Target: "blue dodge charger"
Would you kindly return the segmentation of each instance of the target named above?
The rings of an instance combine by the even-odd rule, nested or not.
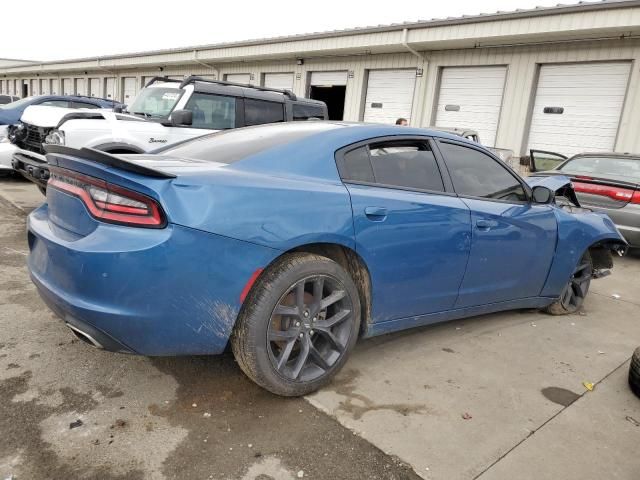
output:
[[[575,313],[582,305],[592,279],[606,274],[612,266],[612,252],[624,253],[627,243],[607,216],[581,208],[567,177],[521,178],[480,145],[442,132],[403,127],[325,122],[301,122],[245,128],[212,134],[141,156],[112,155],[88,149],[49,146],[47,158],[51,168],[46,204],[31,213],[28,224],[29,270],[42,298],[80,338],[98,347],[113,351],[151,355],[219,354],[230,346],[242,370],[259,385],[275,393],[290,396],[306,394],[324,385],[344,364],[357,339],[428,324],[509,309],[540,308],[554,314]]]

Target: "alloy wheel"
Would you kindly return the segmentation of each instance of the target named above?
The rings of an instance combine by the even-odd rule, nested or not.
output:
[[[343,284],[335,278],[327,275],[315,275],[301,280],[292,285],[281,298],[271,314],[267,334],[268,352],[273,368],[282,376],[291,381],[305,382],[314,380],[326,374],[336,363],[346,350],[350,338],[353,319],[353,302]]]

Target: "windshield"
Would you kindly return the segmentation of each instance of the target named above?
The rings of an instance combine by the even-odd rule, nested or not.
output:
[[[0,110],[9,109],[19,108],[21,107],[28,106],[36,99],[32,97],[28,97],[23,99],[12,102],[8,104],[2,105],[0,105]]]
[[[570,160],[557,170],[569,172],[573,174],[585,174],[604,177],[615,177],[635,182],[640,182],[640,158],[601,157],[593,156],[594,157],[577,157]]]
[[[167,117],[174,108],[184,91],[177,88],[145,88],[138,94],[133,102],[126,109],[131,113],[156,118]]]

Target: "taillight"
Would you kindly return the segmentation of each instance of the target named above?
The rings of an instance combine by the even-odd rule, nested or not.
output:
[[[47,188],[52,187],[77,197],[83,202],[93,217],[106,222],[130,226],[153,228],[162,228],[165,224],[165,218],[159,205],[152,199],[144,195],[99,179],[56,167],[50,167],[50,175]]]
[[[640,204],[640,190],[635,190],[630,201],[630,203],[636,204]]]
[[[636,203],[638,201],[640,204],[638,192],[630,189],[611,186],[580,182],[573,181],[573,187],[576,192],[586,193],[603,196],[619,201]]]

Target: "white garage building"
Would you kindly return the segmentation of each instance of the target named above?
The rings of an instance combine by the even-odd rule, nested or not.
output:
[[[179,78],[194,74],[222,80],[293,90],[297,94],[326,101],[333,119],[392,123],[399,117],[407,117],[413,126],[469,127],[478,131],[485,145],[512,149],[518,156],[525,156],[532,147],[569,154],[587,150],[640,151],[640,0],[608,0],[591,3],[408,23],[178,49],[43,63],[0,64],[0,92],[27,95],[50,93],[71,93],[112,98],[128,103],[148,80],[157,75]]]

